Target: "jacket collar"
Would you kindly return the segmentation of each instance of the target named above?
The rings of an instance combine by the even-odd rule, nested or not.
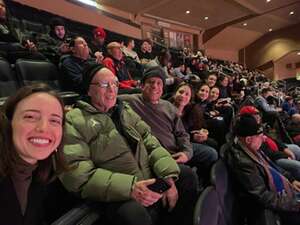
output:
[[[123,102],[121,100],[117,99],[116,105],[106,113],[105,113],[98,111],[98,109],[92,105],[89,98],[86,98],[85,101],[81,100],[77,101],[76,106],[77,107],[84,110],[84,111],[88,112],[92,114],[106,114],[110,115],[116,111],[117,111],[118,114],[120,114],[124,106]]]
[[[251,159],[255,161],[255,162],[260,164],[260,162],[256,154],[254,153],[245,146],[247,145],[244,145],[241,141],[237,140],[237,144],[238,148],[245,152]]]

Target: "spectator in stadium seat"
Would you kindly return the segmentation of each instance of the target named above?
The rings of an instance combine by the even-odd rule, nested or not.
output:
[[[163,93],[163,89],[165,84],[164,76],[164,72],[161,67],[152,67],[145,70],[142,82],[142,94],[124,95],[119,96],[121,99],[128,102],[131,106],[151,128],[152,132],[159,140],[164,147],[170,152],[178,164],[186,164],[191,166],[195,166],[198,168],[197,172],[203,176],[200,179],[209,173],[210,166],[217,160],[217,152],[212,148],[202,148],[201,145],[195,143],[192,145],[190,141],[190,136],[186,131],[174,105],[167,101],[160,99]]]
[[[128,71],[133,79],[136,80],[141,80],[142,76],[143,68],[144,70],[143,65],[140,64],[140,60],[136,52],[133,50],[135,46],[135,42],[134,39],[130,38],[127,38],[124,44],[126,45],[121,48],[121,49],[123,53],[125,62],[128,69]]]
[[[55,17],[50,20],[50,30],[49,34],[42,34],[37,37],[37,46],[38,50],[42,53],[50,60],[55,64],[58,65],[59,61],[59,59],[62,55],[70,53],[69,43],[70,39],[67,34],[67,30],[66,29],[64,20],[58,17]]]
[[[260,95],[255,99],[255,104],[259,111],[260,110],[262,112],[263,116],[262,115],[263,122],[267,122],[272,128],[275,122],[279,117],[278,111],[279,112],[283,110],[280,108],[276,108],[268,103],[267,98],[272,97],[272,90],[269,88],[263,88]]]
[[[108,224],[137,225],[149,225],[156,224],[154,218],[159,212],[167,217],[165,221],[158,224],[169,224],[191,225],[192,221],[194,204],[197,198],[197,181],[189,168],[181,167],[181,172],[169,153],[161,146],[159,142],[151,133],[150,128],[131,108],[127,103],[117,100],[118,86],[118,79],[110,70],[100,65],[92,65],[85,72],[83,86],[88,96],[88,102],[79,101],[74,109],[67,113],[66,117],[65,144],[64,151],[67,162],[76,168],[62,175],[61,180],[67,189],[80,195],[82,199],[87,199],[102,203],[105,220]],[[169,190],[161,194],[152,191],[146,187],[154,182],[157,177],[164,178],[172,186]],[[172,211],[162,210],[162,204]]]
[[[217,73],[215,72],[211,73],[210,73],[207,78],[206,81],[206,83],[209,87],[210,88],[214,87],[216,85],[217,79]]]
[[[103,65],[104,65],[112,71],[115,76],[117,76],[118,79],[120,83],[120,89],[131,89],[135,88],[138,84],[138,82],[137,81],[132,79],[131,76],[128,71],[127,67],[123,58],[123,55],[121,49],[121,45],[117,42],[112,42],[107,45],[108,58],[107,56],[103,61]]]
[[[167,49],[162,49],[159,53],[157,57],[153,60],[149,61],[145,66],[146,69],[152,67],[160,66],[164,70],[165,82],[166,85],[165,90],[167,95],[170,94],[172,94],[177,86],[182,82],[182,79],[169,72],[168,67],[171,61],[172,57],[172,56],[169,50]]]
[[[223,118],[227,128],[227,132],[229,128],[230,127],[233,116],[234,111],[231,100],[230,98],[222,98],[224,99],[219,98],[219,94],[220,92],[218,87],[216,86],[210,89],[207,107],[206,107],[208,112],[212,117],[216,117],[220,116]]]
[[[174,70],[174,76],[175,76],[183,80],[186,80],[190,77],[186,75],[186,66],[183,60],[179,61],[173,66],[175,67]]]
[[[209,132],[210,133],[212,138],[216,140],[220,147],[224,142],[225,144],[225,139],[226,131],[230,128],[228,127],[227,127],[223,117],[222,117],[218,115],[211,114],[211,108],[209,104],[209,97],[210,89],[208,85],[204,83],[204,84],[200,85],[200,86],[197,91],[195,97],[195,103],[199,109],[202,109],[205,113],[205,119]]]
[[[196,143],[202,144],[203,149],[210,146],[215,149],[210,151],[215,151],[218,147],[218,143],[213,139],[208,136],[209,134],[206,123],[204,118],[204,114],[203,109],[198,107],[198,105],[194,104],[193,101],[194,96],[193,92],[193,88],[189,83],[182,82],[176,89],[175,93],[171,99],[171,101],[176,107],[178,116],[180,116],[184,126],[187,132],[189,132],[191,138],[191,142]]]
[[[267,132],[264,131],[264,140],[261,148],[267,156],[279,166],[288,171],[294,176],[294,178],[300,181],[300,147],[294,144],[286,144],[269,136]],[[239,115],[245,115],[245,114],[254,116],[258,123],[261,124],[262,122],[261,117],[259,111],[255,107],[251,106],[245,106],[240,109]]]
[[[300,204],[299,199],[296,193],[300,191],[300,182],[293,179],[288,172],[282,170],[278,167],[262,152],[260,148],[263,141],[263,130],[254,117],[250,115],[242,115],[237,120],[233,130],[236,137],[233,143],[225,152],[225,158],[235,181],[235,187],[240,198],[240,207],[242,211],[241,215],[245,215],[247,219],[247,224],[251,225],[256,224],[274,224],[293,225],[300,224]],[[282,223],[278,222],[280,219]]]
[[[4,114],[0,114],[0,196],[1,208],[0,225],[12,224],[17,225],[38,225],[43,224],[43,210],[45,207],[44,203],[47,185],[52,181],[55,175],[66,168],[63,159],[61,142],[64,123],[64,107],[61,99],[48,86],[40,84],[36,84],[32,86],[26,86],[18,90],[16,94],[8,98],[4,107]],[[55,161],[55,173],[53,163]]]
[[[95,57],[101,59],[102,61],[107,54],[106,49],[105,43],[106,35],[106,34],[105,30],[101,27],[98,27],[93,30],[93,38],[90,44],[89,43],[90,50],[91,48],[92,53]]]
[[[153,42],[149,39],[145,39],[144,41],[143,39],[139,52],[138,50],[138,55],[140,60],[142,64],[146,64],[152,60],[155,59],[155,56],[152,51]]]
[[[298,114],[292,114],[290,122],[289,120],[286,128],[289,134],[292,138],[295,144],[298,144],[296,145],[300,146],[300,114],[296,113]]]
[[[226,98],[231,97],[231,91],[229,85],[229,80],[228,76],[224,74],[220,74],[218,78],[218,85],[220,92],[219,97],[222,98]]]
[[[267,99],[270,96],[272,96],[272,90],[269,88],[263,88],[260,95],[255,99],[255,103],[259,109],[260,109],[264,112],[277,112],[276,108],[275,107],[268,104]]]
[[[82,79],[84,67],[90,63],[98,62],[97,58],[90,58],[89,52],[89,48],[84,38],[78,36],[71,40],[69,46],[71,51],[71,55],[61,57],[60,66],[61,78],[63,89],[67,91],[74,91],[78,93],[82,93]]]
[[[131,58],[131,59],[137,61],[135,62],[140,63],[140,61],[139,57],[135,51],[134,52],[135,43],[134,39],[130,38],[129,38],[125,41],[125,45],[122,49],[122,53],[123,51],[124,56]]]
[[[294,105],[294,100],[292,96],[286,96],[284,101],[282,105],[282,110],[288,114],[289,116],[293,116],[292,115],[298,112],[295,103]]]
[[[46,59],[43,55],[37,51],[37,48],[33,40],[28,39],[25,34],[18,34],[15,28],[12,24],[10,20],[10,15],[7,8],[4,0],[0,0],[0,56],[8,59],[13,64],[18,58],[39,59]]]

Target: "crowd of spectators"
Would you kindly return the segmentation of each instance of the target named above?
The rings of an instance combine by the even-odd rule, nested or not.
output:
[[[5,219],[0,216],[0,224],[40,224],[40,219],[32,207],[42,207],[40,201],[30,205],[37,197],[30,194],[45,160],[49,163],[50,156],[56,157],[54,166],[47,166],[47,177],[40,184],[44,187],[55,170],[60,168],[59,180],[69,192],[82,199],[101,203],[105,221],[114,224],[175,224],[192,224],[195,204],[202,190],[209,184],[210,168],[220,157],[220,148],[227,142],[231,146],[224,157],[238,187],[247,224],[257,224],[260,210],[267,209],[272,211],[273,220],[278,215],[284,224],[299,224],[300,216],[300,204],[296,195],[300,188],[300,101],[296,92],[289,92],[283,88],[276,90],[276,84],[258,70],[250,70],[238,63],[214,59],[205,55],[205,51],[198,51],[194,54],[187,48],[175,53],[170,49],[164,48],[154,52],[155,44],[149,39],[142,40],[140,46],[136,46],[134,39],[118,40],[107,40],[106,31],[100,26],[90,31],[91,41],[85,39],[81,34],[70,35],[64,19],[56,17],[49,21],[50,30],[48,34],[33,35],[17,33],[10,20],[10,15],[4,1],[0,0],[0,56],[13,64],[19,58],[47,60],[55,64],[60,72],[60,81],[64,91],[72,91],[80,94],[80,100],[70,107],[66,115],[62,115],[60,98],[45,86],[24,87],[6,101],[1,119],[0,148],[0,200],[14,198],[16,204],[21,206],[17,212],[8,207]],[[158,193],[149,187],[162,177],[170,189]],[[32,132],[15,124],[16,118],[35,125]],[[32,153],[48,147],[48,154],[39,156]],[[55,134],[48,133],[45,124],[56,127]],[[26,107],[26,116],[17,118],[19,111]],[[18,214],[17,223],[10,220],[12,213]],[[49,106],[36,104],[39,99],[44,103],[51,100]],[[20,170],[28,171],[25,181]],[[257,209],[249,212],[249,205]],[[8,151],[13,151],[14,155],[10,157]],[[2,191],[10,191],[7,197]],[[25,105],[32,100],[32,106]],[[51,149],[44,141],[51,143]],[[15,160],[8,164],[7,159]]]

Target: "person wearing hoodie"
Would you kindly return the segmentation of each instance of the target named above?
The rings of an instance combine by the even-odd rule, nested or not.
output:
[[[58,17],[55,17],[50,20],[50,32],[47,34],[42,34],[37,37],[37,47],[39,51],[55,64],[57,65],[61,56],[70,53],[69,43],[70,39],[68,36],[64,20]]]

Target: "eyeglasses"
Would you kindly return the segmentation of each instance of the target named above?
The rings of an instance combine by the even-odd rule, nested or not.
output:
[[[102,81],[103,82],[94,83],[90,83],[90,85],[95,85],[101,88],[108,89],[109,87],[114,88],[118,88],[119,86],[119,82],[117,81],[112,82],[108,82]]]

